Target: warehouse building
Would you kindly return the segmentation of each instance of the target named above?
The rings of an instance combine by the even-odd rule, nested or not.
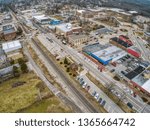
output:
[[[6,41],[13,40],[15,39],[17,34],[15,33],[17,32],[14,26],[15,25],[8,24],[10,25],[7,25],[3,26],[3,34],[4,38]]]
[[[33,20],[38,23],[41,24],[49,24],[51,20],[50,17],[48,17],[44,15],[40,15],[36,16],[33,16]]]
[[[2,49],[1,47],[0,49],[0,68],[6,63],[7,59],[5,54],[3,50]]]
[[[56,34],[62,35],[66,37],[73,34],[78,34],[82,32],[82,27],[79,26],[75,27],[71,24],[69,23],[66,23],[58,25],[56,27]]]
[[[100,28],[102,29],[97,29],[95,32],[96,35],[103,35],[113,33],[113,31],[107,28]]]
[[[150,69],[147,69],[132,79],[132,82],[134,86],[139,88],[140,90],[149,95],[150,95]]]
[[[127,42],[126,42],[119,38],[115,37],[110,39],[110,43],[115,45],[116,46],[117,46],[125,50],[129,47],[133,46],[129,43]]]
[[[103,46],[105,45],[100,45],[99,43],[95,43],[97,44],[90,45],[83,48],[83,52],[84,52],[91,56],[97,60],[104,65],[108,65],[110,62],[114,62],[123,57],[126,55],[127,55],[127,53],[119,48],[115,47],[116,46],[107,45]]]
[[[20,67],[19,64],[14,64],[16,65],[9,66],[5,68],[1,69],[0,70],[0,83],[3,82],[3,81],[13,77],[13,68],[14,66],[19,67]]]
[[[4,17],[3,21],[4,23],[8,23],[12,22],[12,16],[10,14],[6,14]]]
[[[82,44],[87,42],[88,40],[88,36],[83,34],[79,35],[77,35],[73,34],[73,35],[68,36],[68,42],[72,45],[77,47],[78,46]]]
[[[8,59],[12,59],[15,60],[23,57],[22,50],[22,46],[20,42],[18,41],[13,41],[11,42],[3,43],[2,46],[3,51],[4,51]]]

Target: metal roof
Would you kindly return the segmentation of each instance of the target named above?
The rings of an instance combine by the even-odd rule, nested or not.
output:
[[[115,46],[111,46],[103,50],[101,50],[97,52],[93,53],[94,55],[100,58],[105,61],[107,61],[115,59],[116,60],[121,58],[127,54],[126,52],[119,48]]]
[[[150,78],[142,87],[143,89],[150,93]]]
[[[13,66],[19,67],[19,64],[16,64],[2,69],[0,69],[0,76],[1,76],[11,73],[13,70]]]
[[[73,40],[79,40],[77,39],[87,38],[87,35],[81,34],[83,35],[78,35],[72,34],[74,35],[70,35],[69,38]]]
[[[72,24],[68,23],[65,23],[61,24],[57,26],[55,26],[64,32],[67,32],[72,30]]]
[[[104,45],[97,43],[95,43],[91,45],[88,45],[82,48],[83,51],[87,53],[90,52],[88,53],[93,53],[104,49],[110,46],[111,45],[106,44],[108,45]]]
[[[16,32],[15,28],[13,28],[3,31],[4,35]]]
[[[50,17],[48,17],[44,15],[37,15],[39,16],[34,16],[32,17],[40,21],[42,20],[46,20],[49,19],[50,21]]]
[[[11,42],[3,43],[2,46],[2,48],[4,51],[6,53],[17,50],[22,48],[22,46],[20,42],[21,41],[13,41]]]
[[[73,30],[74,29],[82,28],[80,26],[76,27],[73,27],[71,23],[65,23],[55,26],[64,32],[68,32]]]

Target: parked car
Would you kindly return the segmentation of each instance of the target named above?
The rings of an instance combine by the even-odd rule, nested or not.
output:
[[[87,84],[86,82],[81,86],[84,88],[86,88]]]
[[[132,109],[133,107],[133,105],[129,102],[128,101],[127,106]]]
[[[98,93],[93,97],[97,100],[99,99],[99,93]]]
[[[103,107],[105,106],[106,102],[104,99],[101,104]]]
[[[81,84],[80,85],[82,86],[85,82],[83,81],[79,83]]]
[[[113,73],[115,70],[116,69],[113,69],[109,72]]]
[[[91,87],[89,85],[88,87],[87,85],[86,90],[89,91]]]
[[[103,98],[99,98],[99,101],[98,101],[101,105],[102,99]]]
[[[92,94],[93,98],[97,93],[95,90]]]

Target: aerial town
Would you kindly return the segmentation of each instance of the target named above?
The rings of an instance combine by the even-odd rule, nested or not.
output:
[[[0,4],[0,112],[4,112],[43,113],[122,113],[150,113],[150,16],[143,15],[135,10],[126,10],[117,8],[94,6],[89,5],[86,7],[73,3],[69,4],[63,0],[62,2],[55,0],[34,0],[27,3],[22,0],[17,0],[9,4]]]

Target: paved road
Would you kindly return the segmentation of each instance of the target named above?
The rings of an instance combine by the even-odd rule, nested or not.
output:
[[[123,88],[124,87],[126,86],[116,81],[107,75],[98,71],[97,68],[95,68],[88,62],[84,60],[83,56],[73,49],[68,47],[64,45],[52,34],[45,34],[50,37],[58,44],[65,50],[63,51],[67,51],[65,52],[72,56],[73,59],[78,63],[84,64],[82,65],[94,74],[96,78],[100,79],[100,81],[106,84],[114,83],[116,85],[116,89],[120,92],[120,94],[126,93]],[[132,96],[130,94],[126,94],[126,97],[128,101],[132,103],[134,107],[137,111],[137,112],[141,112],[141,108],[142,110],[143,108],[145,105],[146,104],[137,100]],[[150,113],[150,109],[149,106],[145,108],[143,112],[147,112]]]
[[[150,113],[150,106],[145,104],[145,103],[138,100],[134,98],[134,97],[124,91],[123,87],[127,87],[125,85],[121,84],[122,83],[116,81],[110,77],[106,74],[100,72],[90,64],[88,63],[90,62],[85,61],[82,55],[78,54],[78,52],[71,48],[66,47],[68,46],[63,45],[61,41],[56,38],[55,35],[48,33],[50,34],[46,34],[46,32],[43,28],[43,31],[45,31],[45,35],[51,37],[53,40],[54,41],[63,48],[65,52],[72,56],[72,57],[77,63],[81,63],[86,68],[95,75],[95,79],[96,78],[101,81],[101,82],[105,84],[109,84],[114,83],[115,85],[116,90],[118,90],[118,91],[121,95],[125,93],[126,93],[126,97],[129,102],[133,104],[134,107],[137,112],[141,112]],[[40,29],[42,29],[41,26]],[[143,109],[144,107],[144,111]],[[119,110],[118,111],[119,113]]]
[[[39,50],[51,65],[60,76],[67,85],[74,93],[80,100],[85,107],[86,105],[86,108],[90,111],[88,112],[98,113],[98,111],[84,96],[75,88],[77,87],[73,85],[75,84],[72,84],[70,80],[68,80],[68,78],[66,76],[60,69],[52,60],[53,59],[50,59],[48,55],[43,51],[35,40],[33,40],[34,44]]]
[[[45,54],[43,50],[37,45],[35,41],[34,42],[35,44],[40,50],[48,61],[59,74],[60,76],[69,87],[83,104],[89,111],[90,112],[97,113],[100,111],[96,110],[96,108],[81,94],[80,93],[76,88],[68,79],[53,62],[47,55],[48,54]],[[65,104],[70,104],[70,106],[72,106],[74,108],[75,112],[82,112],[80,108],[74,104],[71,100],[66,97],[53,86],[50,83],[46,78],[42,72],[36,65],[33,60],[30,56],[29,53],[26,53],[32,64],[36,69],[36,70],[38,74],[38,76],[39,74],[41,78],[48,86],[48,87],[55,95],[60,96],[60,98],[64,100],[67,103]],[[45,29],[44,29],[41,27],[35,24],[34,26],[36,26],[36,28],[37,28],[45,34],[49,31]],[[18,20],[17,17],[16,18],[16,20]],[[17,15],[13,14],[15,16]],[[27,48],[26,49],[27,51]]]
[[[145,60],[150,62],[150,50],[145,47],[145,43],[139,38],[136,37],[138,36],[136,36],[131,32],[133,31],[129,31],[129,36],[130,38],[133,42],[136,47],[137,45],[137,49],[138,47],[142,53],[142,58]]]

